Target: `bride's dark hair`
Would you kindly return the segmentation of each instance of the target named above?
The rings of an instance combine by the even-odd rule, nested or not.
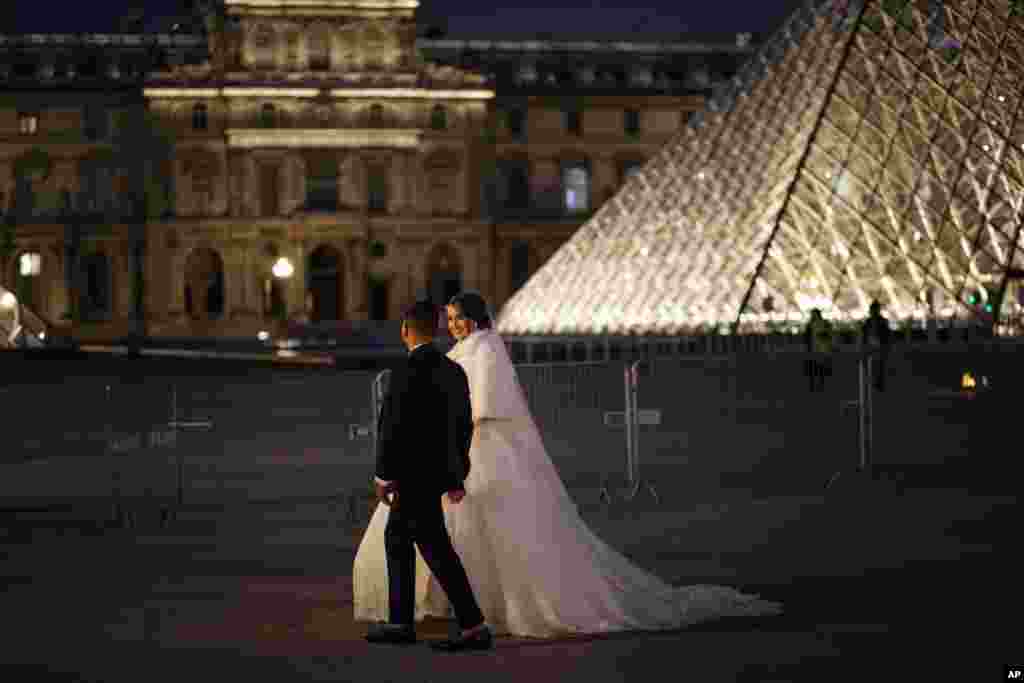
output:
[[[463,291],[456,295],[449,301],[449,305],[455,306],[461,312],[462,316],[475,322],[478,328],[483,329],[490,329],[492,326],[492,320],[488,310],[487,304],[481,295],[472,291]]]

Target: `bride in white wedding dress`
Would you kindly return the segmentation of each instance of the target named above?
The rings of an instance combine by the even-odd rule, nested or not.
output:
[[[456,505],[443,500],[449,532],[489,626],[497,634],[547,638],[560,635],[635,630],[673,629],[717,617],[780,614],[781,606],[722,586],[700,585],[674,587],[637,566],[597,537],[583,521],[546,451],[501,337],[492,329],[484,300],[473,292],[463,292],[448,307],[449,330],[458,342],[448,355],[465,369],[469,380],[474,426],[465,498]],[[353,567],[354,615],[356,620],[381,621],[388,620],[388,587],[384,535],[390,508],[382,503],[377,506],[358,548]],[[417,551],[416,618],[449,616],[448,600]]]

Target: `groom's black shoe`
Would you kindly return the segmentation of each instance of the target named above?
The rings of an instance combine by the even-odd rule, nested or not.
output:
[[[413,644],[417,642],[414,626],[396,625],[385,623],[380,623],[372,626],[366,636],[366,640],[372,643],[399,644]]]
[[[450,652],[454,652],[468,650],[488,650],[493,648],[493,637],[491,631],[486,627],[468,636],[459,635],[450,639],[435,642],[431,643],[431,647],[436,650]]]

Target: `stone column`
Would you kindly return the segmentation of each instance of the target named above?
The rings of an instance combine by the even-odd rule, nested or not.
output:
[[[235,150],[228,150],[228,214],[233,217],[241,217],[245,215],[246,169],[245,158],[242,152]]]
[[[369,316],[367,297],[366,264],[366,245],[364,240],[360,238],[353,238],[346,241],[346,247],[348,259],[346,296],[348,300],[346,308],[350,315],[350,319],[357,320],[365,320]]]
[[[290,319],[301,314],[304,309],[305,285],[306,275],[305,252],[302,241],[294,238],[283,246],[281,256],[288,258],[292,263],[294,271],[291,277],[287,279],[284,285],[287,313],[287,317]]]
[[[246,285],[244,262],[244,244],[239,240],[232,240],[224,246],[225,307],[224,314],[225,319],[234,319],[244,312],[245,306],[244,302]]]
[[[176,320],[184,317],[186,313],[185,308],[184,293],[186,260],[188,248],[183,244],[172,252],[170,271],[165,281],[170,283],[171,290],[168,297],[167,310],[170,316]]]
[[[62,242],[54,242],[43,256],[43,264],[44,280],[47,284],[47,297],[48,307],[44,312],[51,320],[60,323],[63,315],[68,309],[68,294],[65,277],[65,261],[64,246]],[[2,277],[4,264],[0,262],[0,277]]]
[[[115,286],[112,295],[112,317],[119,319],[128,319],[132,314],[132,306],[133,290],[132,281],[133,277],[132,268],[132,247],[130,239],[109,243],[110,247],[108,253],[113,281]]]
[[[415,152],[407,152],[404,156],[404,171],[403,180],[406,194],[408,198],[406,203],[407,209],[410,214],[418,214],[422,198],[418,192],[417,187],[417,178],[419,177],[418,156]]]

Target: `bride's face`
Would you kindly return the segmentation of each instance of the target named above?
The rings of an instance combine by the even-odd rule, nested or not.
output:
[[[455,306],[447,305],[447,320],[449,333],[456,341],[460,341],[474,331],[475,327],[473,321],[467,319],[462,316],[461,311]]]

